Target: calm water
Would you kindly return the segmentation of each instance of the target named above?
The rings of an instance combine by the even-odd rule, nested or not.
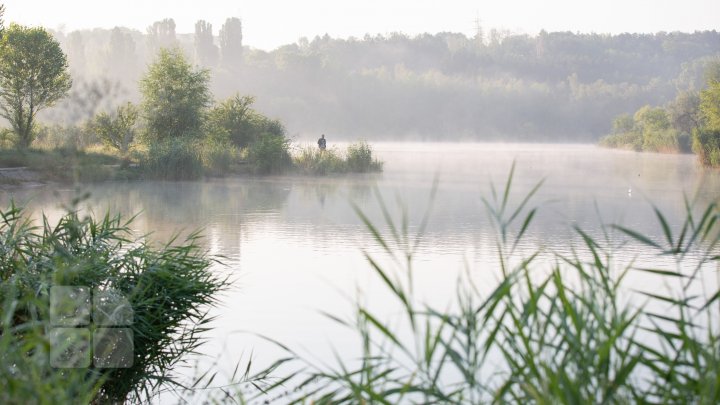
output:
[[[204,182],[175,182],[111,183],[86,187],[91,196],[86,205],[96,213],[117,212],[139,214],[134,226],[139,234],[151,233],[155,240],[165,240],[177,232],[203,229],[210,252],[224,256],[225,265],[214,270],[232,275],[235,287],[222,297],[222,306],[212,313],[218,317],[206,352],[214,357],[221,353],[220,368],[232,371],[236,362],[253,351],[257,363],[268,364],[279,355],[279,350],[243,330],[269,336],[315,358],[330,360],[333,346],[346,356],[358,351],[352,336],[319,314],[320,310],[343,316],[352,314],[351,300],[356,296],[383,312],[387,297],[363,259],[362,248],[382,259],[382,254],[350,206],[357,203],[377,224],[382,221],[374,190],[378,190],[399,221],[399,200],[406,208],[413,231],[428,208],[433,178],[438,175],[439,187],[417,260],[417,292],[422,299],[441,306],[453,301],[456,280],[466,262],[472,278],[482,287],[491,288],[498,276],[492,251],[495,236],[480,197],[491,197],[490,181],[502,187],[513,161],[518,162],[512,196],[516,202],[540,180],[546,181],[534,200],[541,210],[521,249],[529,251],[539,246],[565,252],[577,241],[569,225],[578,225],[597,235],[601,223],[618,223],[657,236],[660,232],[648,201],[652,201],[675,223],[684,216],[684,195],[697,200],[699,208],[720,197],[720,174],[716,171],[705,171],[697,166],[694,156],[646,154],[601,149],[584,145],[387,143],[374,145],[378,156],[386,162],[383,174],[321,178],[287,177],[218,179]],[[13,198],[37,213],[43,211],[55,219],[76,192],[72,188],[46,187],[1,192],[3,203]],[[639,252],[631,245],[623,252],[629,259]]]

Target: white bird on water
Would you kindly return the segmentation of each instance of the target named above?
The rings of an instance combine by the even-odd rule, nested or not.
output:
[[[631,196],[632,194],[632,189],[630,186],[628,189],[628,196]]]

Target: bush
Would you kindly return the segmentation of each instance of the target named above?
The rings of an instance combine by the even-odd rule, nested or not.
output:
[[[693,132],[693,150],[697,155],[699,160],[704,166],[713,167],[720,167],[720,131],[714,131],[706,129],[695,129]]]
[[[289,152],[289,141],[282,135],[266,133],[259,137],[259,139],[248,147],[247,160],[255,173],[262,174],[275,174],[280,173],[286,169],[291,163],[291,158]]]
[[[203,173],[203,166],[201,158],[197,150],[196,143],[187,139],[180,138],[178,139],[169,139],[162,142],[154,143],[150,145],[146,159],[143,163],[143,173],[147,178],[167,180],[192,180],[200,178]]]
[[[13,207],[0,213],[0,301],[2,305],[0,333],[0,380],[0,403],[115,403],[148,401],[162,384],[174,384],[173,369],[186,354],[194,351],[203,342],[197,334],[205,328],[207,306],[215,303],[215,294],[226,285],[209,270],[212,261],[199,246],[196,234],[179,243],[153,248],[143,240],[130,240],[130,222],[123,222],[120,217],[105,216],[102,220],[80,217],[77,212],[68,213],[53,227],[46,220],[39,229],[28,222],[20,209]],[[53,298],[53,286],[75,288],[80,287],[93,294],[93,301],[81,301],[79,305],[92,305],[92,315],[74,331],[93,331],[95,340],[105,336],[89,322],[97,322],[99,314],[123,324],[125,329],[115,329],[131,339],[131,350],[123,350],[114,360],[123,362],[125,368],[105,368],[88,359],[87,367],[61,368],[72,359],[62,356],[66,348],[80,348],[84,338],[78,336],[57,340],[57,309],[63,307],[50,302],[68,303]],[[96,340],[93,354],[97,359],[99,349],[117,349],[117,342],[99,346]],[[102,306],[109,302],[116,303],[108,307]],[[130,309],[132,318],[126,317]]]
[[[348,170],[352,172],[362,173],[382,170],[382,163],[372,157],[372,150],[366,141],[359,141],[361,142],[354,143],[348,146],[346,153],[346,159]]]
[[[643,135],[638,131],[627,132],[608,135],[600,139],[599,145],[605,147],[641,151],[643,146]]]
[[[226,142],[217,141],[212,139],[207,139],[203,144],[201,152],[202,164],[207,174],[219,176],[229,172],[233,163],[235,163],[238,159],[238,152],[236,147]]]
[[[295,166],[301,173],[311,175],[324,175],[334,173],[341,173],[346,171],[347,167],[346,163],[335,149],[331,148],[321,152],[318,148],[308,146],[301,149],[299,153],[294,157],[293,161]]]
[[[378,171],[382,171],[382,167],[383,163],[372,157],[372,149],[366,142],[362,141],[348,146],[344,156],[333,148],[322,151],[314,147],[303,147],[293,158],[294,165],[302,174],[317,175],[324,175],[336,173],[361,173]]]
[[[657,130],[650,132],[646,132],[643,137],[643,150],[648,151],[666,153],[676,153],[680,152],[679,134],[676,130],[669,128],[665,129]]]

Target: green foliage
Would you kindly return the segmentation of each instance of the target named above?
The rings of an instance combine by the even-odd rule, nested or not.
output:
[[[692,147],[694,152],[698,157],[699,161],[705,166],[710,167],[720,167],[720,130],[700,129],[696,129],[693,133],[693,142]]]
[[[230,142],[240,148],[245,148],[259,136],[257,123],[259,120],[259,114],[253,111],[250,107],[254,101],[254,97],[237,95],[220,103],[209,111],[206,123],[207,132],[219,133]]]
[[[135,138],[136,124],[138,116],[138,110],[136,106],[131,103],[127,103],[116,109],[115,117],[103,112],[96,116],[91,126],[103,143],[119,151],[122,156],[126,156],[130,146]]]
[[[201,150],[201,158],[203,167],[206,173],[210,175],[220,176],[229,173],[233,164],[237,163],[239,159],[239,154],[238,150],[234,145],[224,142],[212,139],[206,139],[203,143]]]
[[[373,159],[372,153],[372,149],[368,143],[364,141],[351,144],[347,147],[346,156],[346,163],[349,171],[359,173],[379,171],[382,171],[382,163],[375,159]]]
[[[262,389],[287,403],[358,404],[370,403],[385,404],[408,403],[441,404],[512,403],[544,404],[717,403],[720,399],[720,370],[718,312],[720,288],[715,277],[719,260],[720,212],[714,203],[700,212],[688,203],[686,220],[671,225],[658,209],[653,208],[662,234],[654,238],[620,226],[604,227],[598,238],[574,227],[581,244],[566,252],[518,249],[539,210],[529,204],[540,185],[535,186],[518,205],[509,200],[513,181],[512,170],[504,190],[493,189],[492,198],[483,200],[496,231],[495,252],[501,278],[492,285],[477,285],[470,269],[458,280],[454,303],[436,308],[419,300],[413,267],[428,217],[416,228],[408,227],[406,212],[401,223],[394,221],[382,197],[377,193],[385,224],[377,227],[358,207],[357,211],[384,257],[380,259],[364,250],[364,257],[394,303],[383,305],[383,313],[392,314],[389,320],[358,299],[350,319],[327,312],[329,319],[357,334],[362,355],[358,361],[337,355],[335,365],[305,359],[285,346],[291,360],[299,361],[300,369],[282,376],[283,384]],[[630,244],[641,246],[655,262],[652,268],[633,263],[621,264],[615,255]],[[628,280],[628,273],[659,279],[657,285],[668,285],[668,291],[649,289]],[[636,291],[632,302],[627,295],[631,290]]]
[[[71,212],[53,226],[45,219],[39,228],[28,222],[20,209],[13,207],[0,213],[0,301],[2,305],[0,337],[0,353],[3,363],[13,367],[0,367],[0,403],[115,403],[148,401],[162,384],[174,385],[173,369],[185,355],[196,350],[202,341],[198,333],[205,330],[208,320],[205,315],[208,307],[216,302],[215,294],[225,287],[225,282],[209,271],[211,261],[199,245],[197,235],[157,248],[150,246],[144,239],[132,240],[130,226],[119,217],[104,216],[100,221]],[[77,286],[118,292],[128,300],[133,312],[133,338],[132,365],[128,368],[93,368],[58,369],[50,366],[48,352],[55,343],[50,337],[49,293],[51,286]]]
[[[140,86],[143,98],[141,109],[146,123],[145,140],[148,144],[186,136],[197,136],[200,132],[206,107],[210,104],[211,96],[208,86],[209,80],[209,70],[194,70],[178,47],[171,49],[161,49],[157,58],[141,81]]]
[[[714,131],[720,131],[720,80],[716,80],[709,83],[707,88],[700,93],[700,109],[705,120],[705,123],[708,129]]]
[[[8,120],[17,136],[17,146],[24,148],[29,147],[33,140],[33,131],[37,113],[44,108],[51,106],[57,101],[66,96],[71,86],[71,80],[67,71],[68,65],[67,60],[58,43],[44,28],[29,28],[14,24],[4,31],[0,45],[0,115]]]
[[[335,148],[330,148],[322,151],[315,147],[308,146],[301,149],[298,153],[293,156],[293,164],[301,173],[311,175],[323,175],[346,172],[347,168],[346,162],[340,154]]]
[[[306,147],[302,148],[293,157],[293,164],[302,174],[317,175],[321,175],[345,173],[356,173],[377,172],[382,171],[382,167],[383,163],[372,157],[372,148],[364,141],[360,141],[349,145],[344,153],[341,152],[334,148],[330,148],[323,151],[315,147]]]
[[[612,148],[625,149],[637,151],[641,151],[643,147],[643,140],[642,133],[638,131],[627,131],[629,132],[607,135],[599,140],[599,145],[602,146]]]
[[[248,147],[247,156],[248,163],[252,166],[254,172],[260,174],[273,174],[280,173],[290,165],[291,161],[289,150],[289,140],[283,136],[271,133],[265,133],[260,136],[259,139]]]
[[[150,179],[173,180],[195,180],[200,178],[203,173],[203,166],[201,156],[199,156],[197,142],[186,138],[176,138],[158,142],[152,143],[148,150],[147,156],[142,164],[142,169],[145,176]]]

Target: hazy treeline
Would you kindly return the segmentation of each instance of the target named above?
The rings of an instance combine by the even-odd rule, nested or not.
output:
[[[609,132],[613,116],[650,104],[662,104],[673,99],[678,91],[702,86],[702,73],[707,61],[720,55],[720,32],[672,33],[608,35],[542,32],[536,36],[512,34],[495,30],[472,37],[454,33],[426,34],[414,37],[398,34],[367,36],[361,39],[334,39],[326,36],[300,40],[270,52],[242,47],[242,22],[234,17],[218,28],[199,20],[194,34],[176,34],[173,20],[156,21],[144,33],[123,28],[54,34],[67,52],[74,81],[108,80],[121,83],[116,99],[137,99],[136,82],[159,47],[178,44],[195,63],[212,70],[212,91],[219,97],[228,97],[237,92],[256,95],[258,109],[285,122],[291,134],[310,135],[327,132],[333,139],[346,138],[416,137],[422,139],[495,139],[511,135],[515,139],[558,140],[594,140]],[[60,109],[47,116],[51,119],[68,116]]]

